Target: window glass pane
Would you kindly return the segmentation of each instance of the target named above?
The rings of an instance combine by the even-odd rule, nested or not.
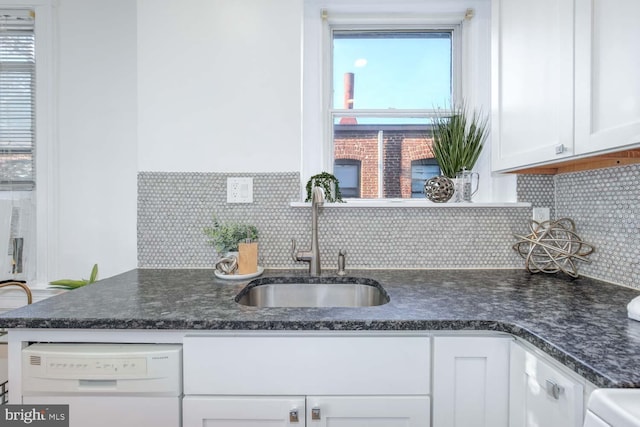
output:
[[[358,124],[334,124],[334,162],[339,163],[340,159],[350,159],[360,161],[360,198],[412,198],[413,189],[413,161],[434,158],[431,150],[432,136],[430,125],[424,123],[419,125],[412,125],[360,124],[363,118],[358,115],[355,119]],[[337,167],[334,172],[342,173]]]
[[[358,169],[357,165],[344,165],[336,164],[334,170],[334,174],[340,183],[341,187],[357,187],[359,182]]]
[[[333,107],[339,109],[417,109],[450,108],[452,93],[452,32],[443,31],[333,31]]]
[[[339,181],[342,197],[359,198],[360,196],[360,161],[349,159],[336,159],[334,166],[334,174]]]
[[[440,169],[435,159],[421,159],[419,160],[412,161],[411,171],[412,177],[412,184],[411,186],[413,198],[424,198],[424,184],[427,179],[440,175]]]

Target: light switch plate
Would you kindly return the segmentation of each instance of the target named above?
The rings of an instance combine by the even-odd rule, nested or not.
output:
[[[249,177],[227,177],[227,203],[253,203],[253,178]]]

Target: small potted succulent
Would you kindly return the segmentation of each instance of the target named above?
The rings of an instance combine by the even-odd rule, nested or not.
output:
[[[252,225],[243,224],[236,222],[221,223],[215,215],[213,221],[213,226],[204,228],[202,232],[209,238],[209,242],[216,250],[220,255],[224,255],[230,252],[238,252],[238,243],[247,239],[256,240],[258,237],[258,231],[256,227]]]
[[[325,201],[331,203],[335,202],[340,203],[345,203],[343,202],[338,179],[332,174],[324,172],[311,176],[306,185],[306,197],[305,202],[310,202],[312,198],[312,187],[319,187],[323,189]]]

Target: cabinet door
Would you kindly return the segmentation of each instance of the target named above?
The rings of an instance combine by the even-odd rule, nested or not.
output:
[[[534,354],[526,350],[520,344],[512,343],[510,364],[511,376],[510,427],[517,427],[581,427],[583,422],[583,386]]]
[[[380,427],[428,427],[430,423],[430,402],[428,396],[369,396],[365,397],[349,396],[334,397],[330,396],[308,396],[307,401],[307,427],[369,427],[373,426]]]
[[[637,18],[640,14],[640,2],[627,0],[576,0],[576,7],[576,135],[575,144],[576,154],[580,154],[622,147],[640,143],[640,56],[638,52],[638,42],[640,38],[640,27],[637,23]]]
[[[434,341],[433,392],[433,427],[499,427],[508,425],[508,415],[509,385],[508,374],[510,337],[436,337]]]
[[[202,396],[186,396],[183,400],[183,427],[227,427],[231,424],[235,427],[262,427],[305,426],[305,401],[303,397],[224,397]]]
[[[492,171],[506,170],[561,159],[573,153],[573,98],[573,46],[574,18],[573,0],[492,0]]]

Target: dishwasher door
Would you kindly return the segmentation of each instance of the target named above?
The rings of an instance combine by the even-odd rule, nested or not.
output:
[[[137,427],[142,426],[179,427],[181,420],[182,378],[182,346],[159,344],[34,344],[24,349],[22,354],[23,370],[22,374],[23,404],[69,404],[69,427]]]
[[[23,403],[36,405],[69,404],[69,427],[140,427],[144,426],[163,427],[179,427],[181,422],[181,398],[177,397],[111,396],[23,396]]]

